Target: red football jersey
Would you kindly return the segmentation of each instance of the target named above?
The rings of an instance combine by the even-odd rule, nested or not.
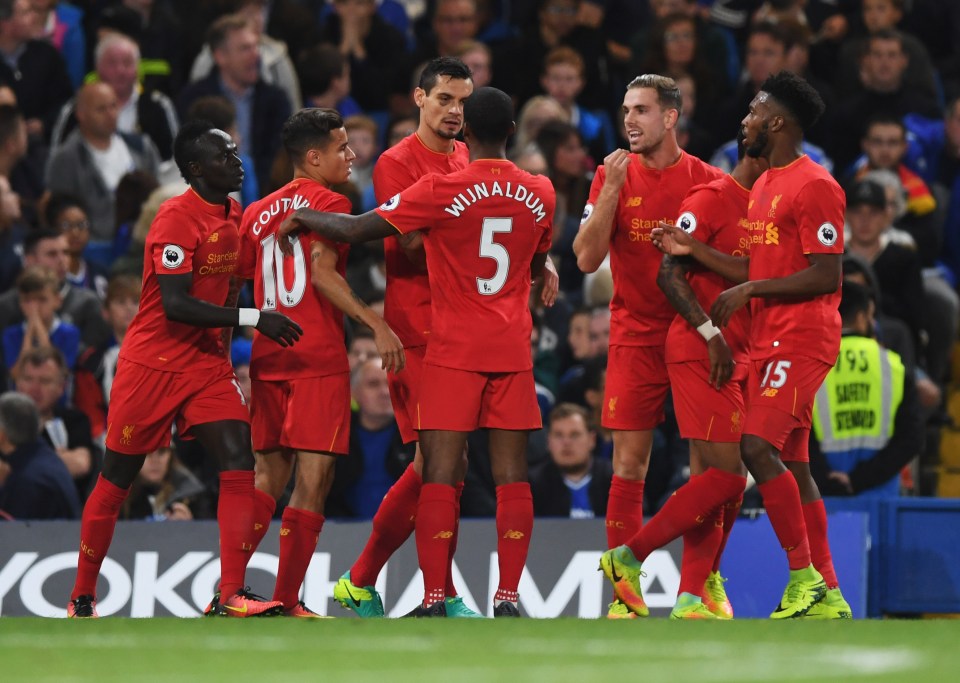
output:
[[[714,181],[693,188],[681,205],[677,224],[695,238],[721,252],[736,256],[750,256],[750,235],[747,214],[750,192],[728,174]],[[696,329],[677,314],[669,327],[665,354],[667,362],[677,362],[710,359],[706,342]],[[694,266],[688,271],[687,278],[701,305],[708,314],[713,303],[720,293],[735,285],[717,274],[701,266]],[[722,333],[737,362],[747,362],[748,356],[749,308],[745,307],[734,315]]]
[[[786,167],[772,168],[762,175],[753,188],[748,213],[752,242],[749,275],[751,280],[781,278],[806,269],[810,264],[806,255],[815,253],[843,254],[845,195],[839,185],[825,169],[804,155]],[[752,358],[757,360],[794,353],[819,359],[831,365],[835,363],[839,351],[841,324],[838,307],[841,296],[839,284],[836,292],[802,300],[753,299],[751,303],[752,318],[750,332]]]
[[[464,170],[448,175],[430,174],[379,207],[376,212],[404,234],[423,228],[432,299],[432,328],[425,361],[436,365],[478,372],[516,372],[533,368],[530,341],[532,324],[528,306],[531,284],[530,262],[535,254],[549,251],[556,194],[548,178],[525,173],[505,159],[476,160]]]
[[[284,257],[276,240],[276,232],[285,217],[299,208],[309,208],[324,212],[351,213],[351,203],[347,198],[310,179],[299,178],[246,208],[241,224],[241,265],[238,274],[254,281],[254,300],[260,310],[277,310],[298,323],[305,332],[292,348],[284,348],[259,332],[255,333],[251,354],[250,374],[253,379],[274,380],[313,377],[348,372],[348,362],[344,340],[343,313],[311,284],[311,245],[318,240],[338,253],[337,271],[344,276],[349,245],[330,242],[312,233],[297,236],[293,257]]]
[[[190,296],[221,306],[225,304],[231,277],[238,266],[240,207],[232,198],[228,206],[208,204],[192,189],[163,203],[148,232],[145,246],[142,293],[138,312],[130,325],[120,350],[120,357],[151,368],[171,372],[196,371],[222,365],[228,358],[220,337],[221,328],[202,328],[168,320],[163,308],[157,275],[193,274]]]
[[[614,293],[610,304],[611,312],[610,345],[651,346],[663,344],[675,312],[657,285],[656,280],[662,255],[652,242],[651,231],[662,221],[672,224],[676,220],[681,202],[692,187],[721,177],[724,173],[683,151],[677,163],[662,170],[646,168],[637,155],[633,155],[625,183],[620,192],[610,244],[611,269],[614,283]],[[605,180],[605,168],[600,165],[595,175],[584,212],[584,220],[589,217]]]
[[[387,286],[384,303],[384,318],[406,347],[425,346],[431,327],[431,302],[428,275],[410,261],[395,237],[388,237],[384,241]],[[464,169],[469,163],[469,154],[464,143],[457,141],[453,152],[447,155],[430,150],[415,132],[384,152],[378,159],[374,168],[373,181],[377,202],[381,204],[409,187],[426,174],[433,173],[447,174]]]

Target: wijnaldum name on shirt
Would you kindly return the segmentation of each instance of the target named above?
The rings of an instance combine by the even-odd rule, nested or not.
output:
[[[542,200],[534,193],[521,184],[516,184],[506,181],[502,186],[499,181],[475,183],[472,187],[467,187],[455,196],[449,206],[443,210],[458,218],[468,207],[487,198],[500,196],[513,199],[525,205],[536,216],[538,221],[544,220],[546,216]]]

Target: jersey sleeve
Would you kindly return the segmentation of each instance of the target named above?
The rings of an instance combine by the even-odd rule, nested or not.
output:
[[[704,243],[709,243],[710,239],[716,231],[717,226],[722,217],[714,216],[711,212],[716,210],[715,193],[711,188],[703,187],[694,187],[687,195],[682,202],[680,207],[676,225],[682,229],[694,238]]]
[[[253,240],[250,228],[250,224],[254,219],[249,210],[245,211],[241,222],[240,235],[240,255],[236,272],[235,273],[236,277],[247,280],[255,278],[256,261],[257,255],[256,245]]]
[[[545,214],[545,218],[537,223],[544,229],[536,250],[537,253],[544,253],[549,252],[552,246],[553,230],[553,218],[555,214],[556,200],[556,195],[552,183],[548,181],[543,183],[538,192],[543,202],[543,210]]]
[[[837,183],[827,179],[818,179],[806,183],[797,194],[795,209],[800,239],[804,253],[842,254],[844,249],[844,229],[845,196]]]
[[[176,210],[164,211],[162,207],[150,229],[152,241],[152,250],[151,257],[155,272],[159,275],[175,275],[193,273],[193,256],[200,243],[200,233],[195,219]]]
[[[389,198],[374,211],[401,233],[405,234],[426,228],[435,226],[438,209],[434,195],[434,181],[437,174],[430,174],[423,177],[404,191]]]
[[[353,209],[352,202],[344,195],[331,191],[326,191],[315,195],[311,200],[311,206],[316,210],[329,213],[351,214]],[[318,242],[337,253],[340,263],[344,263],[349,252],[350,244],[335,242],[315,233],[309,233],[309,244]]]
[[[591,209],[596,202],[605,181],[605,167],[602,165],[597,167],[594,177],[592,181],[588,197],[587,204]],[[581,223],[585,221],[589,216],[589,211],[585,208],[584,214],[582,218]]]
[[[398,161],[391,156],[386,155],[379,158],[374,167],[373,176],[373,184],[375,197],[378,204],[382,204],[414,183],[414,178],[410,177],[409,171]]]

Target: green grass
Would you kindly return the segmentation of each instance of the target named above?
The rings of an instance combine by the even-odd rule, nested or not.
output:
[[[956,681],[960,668],[959,621],[768,622],[763,620],[726,622],[672,622],[660,619],[631,622],[568,619],[511,621],[395,620],[366,621],[343,619],[306,622],[280,619],[109,619],[78,621],[31,618],[0,618],[0,680],[67,683],[74,681],[173,683],[181,681],[323,681],[357,683],[503,681],[522,683],[529,681],[627,683],[633,681],[759,682],[850,681]]]

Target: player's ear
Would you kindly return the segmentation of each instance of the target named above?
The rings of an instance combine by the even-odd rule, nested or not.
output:
[[[512,137],[516,132],[516,122],[512,121],[511,122],[508,128],[508,137]]]
[[[679,111],[674,108],[667,108],[663,110],[663,119],[665,128],[668,130],[676,128],[679,117]]]
[[[418,108],[422,108],[424,99],[425,100],[427,96],[426,91],[418,86],[414,91],[414,101]]]

